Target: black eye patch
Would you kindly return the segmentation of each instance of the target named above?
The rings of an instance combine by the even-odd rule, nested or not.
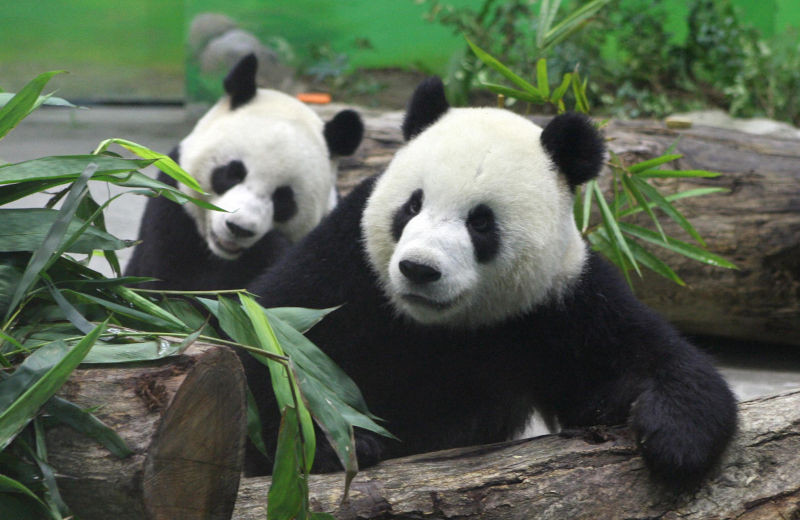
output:
[[[423,192],[420,188],[413,192],[409,198],[394,214],[391,227],[392,235],[395,241],[399,241],[403,231],[408,222],[421,211],[423,199]]]
[[[247,171],[243,163],[238,160],[233,160],[225,165],[214,168],[211,175],[211,187],[214,192],[221,195],[236,185],[242,182],[246,176]]]
[[[288,186],[281,186],[274,191],[272,195],[273,209],[274,210],[273,219],[276,222],[285,222],[292,218],[297,212],[298,207],[294,195],[293,189]]]
[[[470,211],[466,220],[466,226],[473,244],[476,260],[480,263],[486,263],[492,260],[498,254],[500,243],[500,234],[493,211],[486,204],[479,204]]]

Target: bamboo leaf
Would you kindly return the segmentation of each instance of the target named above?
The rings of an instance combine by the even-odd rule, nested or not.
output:
[[[572,73],[566,73],[563,77],[561,84],[555,89],[550,99],[551,102],[555,103],[561,101],[566,93],[567,90],[570,86],[572,79]]]
[[[268,501],[267,520],[280,520],[298,518],[306,518],[308,514],[308,483],[305,477],[306,472],[300,470],[303,464],[303,448],[300,440],[302,435],[297,409],[287,406],[281,409],[282,414],[273,469],[273,478],[268,494]]]
[[[643,178],[712,178],[719,177],[721,174],[717,172],[712,172],[704,170],[674,170],[652,169],[648,169],[637,174],[638,177]]]
[[[42,243],[60,214],[58,210],[39,208],[16,208],[8,209],[2,208],[0,212],[0,222],[4,223],[0,231],[0,252],[29,251],[35,251]],[[65,251],[75,253],[90,253],[96,249],[123,249],[132,245],[132,241],[123,241],[96,227],[89,226],[79,233],[80,228],[87,223],[79,218],[75,217],[68,222],[65,235],[78,235],[77,239]]]
[[[536,70],[537,68],[537,83],[538,89],[542,96],[546,99],[548,99],[550,95],[550,89],[548,79],[547,68],[547,64],[545,59],[542,58],[537,61]]]
[[[111,144],[116,144],[145,159],[153,160],[154,166],[177,181],[200,193],[205,193],[197,181],[187,172],[176,163],[173,159],[166,155],[152,150],[146,147],[128,140],[117,138],[113,138],[103,141],[95,152],[95,155],[106,149]]]
[[[633,240],[628,242],[638,262],[654,272],[671,281],[681,286],[686,286],[685,282],[663,261]],[[608,237],[604,229],[599,229],[592,235],[597,235],[598,239],[608,243]]]
[[[718,188],[714,187],[712,188],[699,188],[687,190],[665,196],[666,200],[672,202],[680,199],[707,195],[717,193],[727,193],[729,190],[725,188]],[[635,206],[619,213],[619,217],[620,219],[644,210],[639,206]],[[655,202],[647,202],[650,208],[655,207]]]
[[[531,84],[520,77],[488,53],[477,46],[468,39],[466,39],[468,44],[477,57],[488,66],[499,73],[519,88],[530,94],[537,94],[541,97],[541,92]]]
[[[704,247],[707,245],[699,234],[687,219],[668,201],[653,187],[645,181],[634,176],[630,176],[630,181],[648,198],[652,201],[673,220],[679,224],[685,231]]]
[[[583,219],[581,225],[581,232],[583,233],[588,229],[591,212],[591,204],[592,196],[594,188],[597,183],[597,180],[592,180],[584,186],[584,193],[582,215]]]
[[[313,309],[294,307],[277,307],[266,310],[271,319],[276,318],[289,325],[297,331],[304,334],[320,321],[328,314],[340,308],[336,307],[325,309]]]
[[[148,166],[154,162],[153,160],[136,159],[125,159],[105,156],[83,155],[74,155],[70,156],[51,156],[0,166],[0,184],[6,184],[20,182],[47,181],[62,180],[66,182],[78,179],[91,163],[96,166],[94,175],[99,177],[112,174],[132,172]]]
[[[5,475],[0,474],[0,493],[16,493],[21,494],[30,499],[39,507],[41,512],[49,515],[50,511],[46,504],[32,491],[21,483]]]
[[[554,27],[550,28],[542,39],[542,44],[538,44],[539,48],[543,50],[547,49],[559,43],[568,37],[581,27],[581,25],[607,5],[612,0],[595,0],[585,4],[572,12]]]
[[[46,412],[61,422],[97,441],[117,457],[122,458],[132,455],[134,451],[130,449],[122,438],[109,427],[92,414],[67,400],[54,396],[43,406]]]
[[[6,135],[36,107],[39,100],[40,94],[44,87],[54,75],[63,73],[65,71],[51,71],[40,74],[28,83],[15,95],[0,108],[0,140]]]
[[[107,322],[103,322],[73,347],[50,369],[38,379],[18,398],[0,414],[0,450],[5,449],[14,438],[38,412],[41,407],[61,386],[86,355],[100,334],[105,328]],[[1,384],[3,384],[15,376],[13,375]]]
[[[618,224],[615,219],[613,214],[607,204],[598,184],[594,183],[592,187],[601,212],[603,222],[609,234],[613,239],[612,244],[622,252],[628,261],[630,261],[637,274],[641,275],[637,262],[631,251],[625,238],[622,233]]]
[[[539,104],[544,103],[548,100],[539,93],[529,93],[501,85],[485,82],[481,84],[492,92],[506,96],[507,98],[511,98],[526,102]]]
[[[139,309],[152,316],[158,317],[168,324],[169,330],[176,330],[184,332],[189,332],[193,329],[186,324],[173,314],[160,307],[156,304],[132,290],[126,287],[120,285],[114,287],[113,291],[122,298],[126,300]]]
[[[668,163],[681,158],[683,154],[667,154],[632,165],[628,169],[629,173],[636,174],[653,169],[660,165]]]
[[[703,249],[667,236],[667,243],[663,242],[658,234],[645,228],[631,224],[622,222],[618,225],[625,233],[675,252],[687,257],[701,262],[710,265],[732,269],[738,269],[734,264],[718,256]]]
[[[623,183],[642,209],[645,211],[654,223],[659,233],[666,243],[666,236],[658,219],[647,200],[635,182],[627,175],[623,172],[622,178]]]

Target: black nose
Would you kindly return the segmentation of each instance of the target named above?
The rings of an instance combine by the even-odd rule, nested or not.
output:
[[[399,269],[404,276],[413,282],[420,284],[432,282],[441,279],[441,272],[433,267],[423,264],[408,260],[402,260],[399,264]]]
[[[227,220],[226,225],[230,231],[235,237],[244,238],[248,238],[254,236],[255,232],[244,228],[232,222],[228,221]]]

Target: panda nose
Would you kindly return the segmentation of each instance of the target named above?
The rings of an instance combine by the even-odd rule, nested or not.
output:
[[[254,236],[255,232],[244,228],[230,221],[226,221],[226,226],[235,237],[242,238],[249,238]]]
[[[423,264],[408,260],[403,260],[399,262],[399,268],[402,274],[411,281],[415,283],[421,284],[433,282],[439,280],[441,277],[441,272],[433,267]]]

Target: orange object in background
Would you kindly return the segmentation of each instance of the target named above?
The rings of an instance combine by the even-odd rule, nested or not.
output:
[[[301,101],[312,104],[326,104],[331,102],[331,95],[326,93],[314,93],[311,92],[307,93],[299,93],[295,96]]]

